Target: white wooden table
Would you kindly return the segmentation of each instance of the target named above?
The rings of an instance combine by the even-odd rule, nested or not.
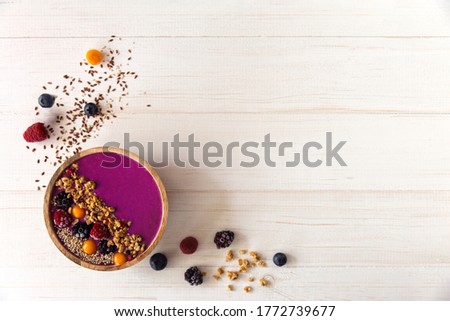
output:
[[[0,299],[112,299],[323,300],[446,300],[450,298],[450,2],[442,0],[394,0],[216,1],[134,1],[132,5],[117,1],[10,1],[0,1],[0,134],[4,151],[0,160],[0,242],[2,249],[0,268]],[[122,141],[125,131],[136,141],[169,142],[177,132],[183,137],[194,132],[199,142],[261,141],[268,132],[276,142],[291,141],[299,144],[312,140],[324,140],[325,132],[332,131],[335,139],[348,141],[341,153],[349,167],[259,167],[179,168],[174,166],[158,169],[168,191],[170,208],[168,228],[157,250],[167,254],[170,262],[166,270],[156,274],[145,261],[127,270],[110,273],[95,272],[78,267],[61,255],[48,237],[42,215],[43,192],[36,192],[34,180],[41,170],[26,148],[21,134],[28,125],[40,119],[32,112],[43,83],[79,69],[78,63],[88,48],[102,46],[111,34],[122,36],[124,45],[134,43],[133,68],[141,75],[130,87],[129,108],[84,147],[99,146],[110,140]],[[273,275],[275,280],[269,288],[256,287],[252,294],[243,294],[240,281],[235,292],[227,293],[224,282],[214,282],[211,276],[224,257],[211,244],[215,230],[230,228],[238,234],[233,248],[255,249],[268,258],[277,251],[289,253],[289,265],[277,269],[268,259],[269,267],[257,273]],[[182,279],[185,268],[198,263],[210,276],[202,287],[192,288]],[[199,251],[191,256],[182,255],[177,247],[181,237],[194,234],[200,241]]]

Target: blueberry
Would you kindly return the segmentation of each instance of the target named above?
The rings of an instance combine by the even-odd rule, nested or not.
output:
[[[90,117],[92,116],[96,116],[98,113],[98,107],[93,103],[87,103],[84,108],[84,113],[85,111],[86,116]]]
[[[273,260],[274,264],[281,267],[287,263],[287,259],[286,254],[278,252],[280,253],[276,253],[273,257]]]
[[[161,253],[157,253],[153,255],[152,255],[150,259],[150,264],[153,269],[157,271],[163,270],[167,265],[167,259],[165,255]]]
[[[49,94],[45,93],[39,96],[38,101],[39,105],[44,108],[48,108],[52,107],[55,101],[55,97]]]

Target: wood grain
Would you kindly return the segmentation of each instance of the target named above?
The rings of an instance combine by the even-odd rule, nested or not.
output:
[[[0,265],[0,299],[251,300],[449,300],[450,273],[449,236],[450,157],[448,128],[450,105],[450,45],[450,5],[447,1],[407,0],[358,1],[354,0],[256,1],[232,0],[213,4],[204,0],[177,2],[136,0],[132,4],[116,1],[16,1],[0,2],[0,134],[4,152],[0,160],[0,244],[13,244],[14,249]],[[269,132],[275,142],[292,141],[297,149],[312,139],[323,143],[325,132],[333,132],[333,139],[347,141],[341,153],[348,167],[286,168],[278,157],[279,165],[273,169],[261,164],[255,168],[238,167],[243,157],[237,154],[232,167],[174,167],[157,168],[172,203],[165,235],[155,250],[169,255],[168,269],[155,274],[144,261],[126,270],[106,274],[79,268],[58,252],[48,237],[42,217],[43,193],[34,192],[36,177],[46,182],[56,168],[36,163],[38,156],[27,151],[21,137],[24,128],[36,121],[52,122],[52,111],[42,111],[37,118],[32,111],[45,82],[59,80],[65,73],[80,75],[79,62],[88,48],[101,47],[112,33],[123,38],[113,44],[119,49],[134,49],[129,68],[140,74],[138,80],[130,83],[129,107],[83,148],[97,147],[112,141],[123,142],[123,133],[130,133],[132,140],[159,145],[179,133],[183,139],[193,132],[202,145],[207,142],[260,141]],[[249,296],[240,291],[245,282],[239,280],[237,292],[227,293],[225,281],[215,282],[210,278],[217,266],[224,265],[224,251],[217,251],[211,242],[215,231],[225,228],[233,229],[238,237],[232,247],[255,249],[261,253],[270,266],[254,273],[274,276],[270,288],[258,288]],[[193,289],[182,279],[185,268],[198,264],[210,277],[201,288]],[[177,250],[179,241],[190,234],[200,240],[199,252],[189,257]],[[269,260],[276,251],[287,252],[289,265],[279,270]]]
[[[420,0],[389,0],[369,1],[347,0],[338,2],[330,0],[278,1],[269,0],[257,1],[248,1],[232,0],[213,5],[204,0],[193,0],[187,5],[178,1],[168,2],[135,0],[131,3],[118,1],[93,3],[87,0],[73,2],[67,1],[48,0],[38,8],[32,0],[0,4],[0,37],[12,37],[25,38],[29,37],[48,38],[106,37],[112,34],[135,37],[305,37],[450,37],[448,22],[450,11],[450,4],[443,0],[434,1]]]
[[[450,81],[448,77],[450,46],[447,38],[399,38],[306,38],[261,38],[243,39],[202,38],[198,39],[168,38],[125,38],[110,45],[123,50],[133,48],[133,57],[128,68],[139,73],[139,81],[130,81],[129,114],[142,113],[164,113],[241,114],[319,114],[323,115],[346,114],[448,114],[450,101]],[[45,40],[38,38],[0,38],[0,47],[9,49],[0,51],[0,60],[10,62],[1,67],[8,77],[0,77],[0,86],[11,88],[12,95],[6,95],[0,102],[0,108],[12,113],[33,108],[42,86],[48,81],[56,82],[61,81],[64,74],[82,75],[84,69],[77,64],[84,56],[86,47],[102,47],[107,41],[107,37],[92,38],[82,37]],[[127,62],[127,55],[116,58],[120,62]],[[51,49],[41,45],[43,41],[52,43]],[[10,87],[12,81],[20,86]],[[25,91],[31,95],[20,95]],[[12,111],[8,106],[16,106]],[[216,119],[222,116],[212,115]]]

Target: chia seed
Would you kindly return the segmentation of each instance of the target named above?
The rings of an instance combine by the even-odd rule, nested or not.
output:
[[[98,265],[110,265],[114,264],[113,259],[113,253],[107,254],[101,254],[97,253],[90,255],[83,252],[82,249],[83,240],[80,239],[74,236],[69,228],[59,228],[56,232],[64,247],[74,254],[76,256],[86,262]]]

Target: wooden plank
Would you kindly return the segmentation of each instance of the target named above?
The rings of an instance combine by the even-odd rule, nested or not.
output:
[[[449,153],[444,146],[449,146],[448,125],[450,120],[448,115],[418,115],[414,116],[396,115],[301,115],[243,114],[238,117],[232,114],[222,114],[218,118],[205,114],[146,114],[123,115],[105,129],[100,137],[92,140],[83,147],[101,146],[108,142],[117,142],[124,148],[124,133],[130,133],[130,140],[143,144],[143,156],[149,160],[147,142],[154,142],[155,160],[161,160],[162,142],[171,142],[176,134],[180,133],[180,140],[186,141],[192,132],[202,147],[197,149],[195,158],[201,161],[203,153],[202,148],[208,141],[216,141],[223,145],[224,155],[229,144],[237,140],[241,147],[244,142],[251,141],[259,142],[258,148],[254,150],[260,156],[259,166],[252,168],[241,167],[239,163],[253,161],[236,148],[227,153],[233,157],[232,167],[226,167],[226,156],[219,158],[221,166],[216,168],[187,166],[183,168],[175,166],[173,152],[169,153],[169,166],[157,170],[169,190],[260,190],[362,190],[448,190],[448,165]],[[4,142],[4,148],[10,152],[9,158],[0,158],[0,165],[4,170],[3,178],[9,184],[2,186],[3,190],[35,190],[34,179],[41,179],[41,183],[47,182],[54,168],[46,163],[36,164],[37,155],[43,155],[42,151],[33,153],[26,149],[21,137],[23,128],[10,129],[10,118],[3,115],[0,120],[0,136],[9,138],[14,132],[14,138]],[[322,150],[310,153],[311,160],[325,160],[326,132],[333,132],[333,148],[341,141],[347,141],[339,153],[348,166],[343,167],[333,160],[333,166],[306,167],[302,162],[296,167],[286,167],[286,162],[294,160],[294,151],[302,154],[304,143],[316,141],[323,145]],[[285,157],[270,157],[279,165],[270,168],[264,161],[264,150],[261,146],[264,136],[271,133],[271,140],[279,145],[283,142],[293,142],[292,150],[287,150]],[[180,150],[180,159],[188,163],[187,148]],[[26,117],[17,115],[14,120],[18,124],[26,124]],[[271,150],[271,156],[280,151],[278,147]],[[131,151],[138,152],[138,149],[130,147]],[[47,174],[41,177],[41,171]]]
[[[156,274],[146,266],[140,266],[132,269],[110,273],[95,273],[91,271],[68,268],[49,268],[45,270],[29,267],[20,269],[0,267],[0,298],[5,299],[38,299],[99,300],[168,300],[248,300],[394,300],[448,300],[449,267],[401,267],[397,268],[387,267],[331,267],[292,269],[287,268],[270,271],[274,276],[271,286],[264,288],[255,285],[253,293],[245,294],[241,288],[248,283],[239,281],[235,282],[236,291],[229,293],[225,287],[228,282],[211,280],[195,289],[188,285],[182,278],[184,269],[178,268]],[[41,273],[48,273],[51,278],[43,278]],[[67,284],[71,285],[68,292]]]
[[[363,2],[356,0],[337,1],[329,0],[316,0],[281,2],[277,1],[243,1],[235,0],[213,5],[208,1],[202,0],[194,1],[187,6],[182,6],[179,2],[135,1],[131,4],[124,2],[93,3],[87,0],[75,2],[66,1],[47,1],[36,8],[33,1],[10,2],[2,4],[0,12],[0,37],[42,37],[46,38],[71,37],[103,37],[115,33],[123,36],[146,37],[313,37],[380,37],[402,36],[406,37],[449,36],[450,32],[448,16],[450,5],[445,1],[410,0],[388,0]]]
[[[448,230],[450,218],[447,214],[450,192],[394,192],[332,191],[290,192],[235,192],[213,191],[209,192],[169,191],[169,220],[166,231],[156,250],[169,254],[171,268],[181,268],[190,264],[201,264],[211,269],[224,264],[225,251],[216,250],[212,240],[216,231],[229,228],[236,232],[236,239],[232,247],[236,250],[243,249],[256,250],[271,265],[271,258],[277,251],[285,251],[289,256],[289,268],[300,269],[307,267],[360,266],[372,267],[385,266],[397,267],[430,265],[450,267],[450,254],[444,245],[450,241]],[[50,267],[65,269],[74,265],[62,255],[51,242],[44,225],[41,194],[34,192],[24,192],[12,194],[1,192],[2,198],[9,196],[10,201],[0,207],[3,224],[20,237],[17,246],[26,248],[28,253],[25,258],[22,252],[12,251],[7,262],[2,263],[4,267],[33,266],[37,269],[46,269]],[[197,254],[190,256],[182,255],[178,248],[181,238],[193,234],[201,243]],[[10,233],[3,233],[0,237],[2,244],[10,244]],[[52,258],[50,262],[43,258]]]
[[[450,112],[450,81],[446,71],[450,68],[450,47],[447,39],[280,39],[268,38],[246,39],[140,39],[135,44],[129,39],[111,44],[124,52],[129,48],[133,48],[133,57],[127,70],[138,71],[139,79],[129,81],[130,98],[126,101],[132,106],[128,112],[165,113],[288,113],[314,114],[357,113],[377,114],[381,113],[446,114]],[[0,86],[10,89],[10,93],[0,101],[0,112],[12,113],[23,112],[30,115],[44,84],[50,81],[60,85],[65,74],[90,78],[78,64],[84,57],[86,49],[92,47],[101,47],[107,42],[107,38],[97,39],[54,39],[51,46],[41,46],[42,39],[0,39],[0,71],[9,77],[0,77]],[[118,62],[128,63],[127,54],[116,57]]]

